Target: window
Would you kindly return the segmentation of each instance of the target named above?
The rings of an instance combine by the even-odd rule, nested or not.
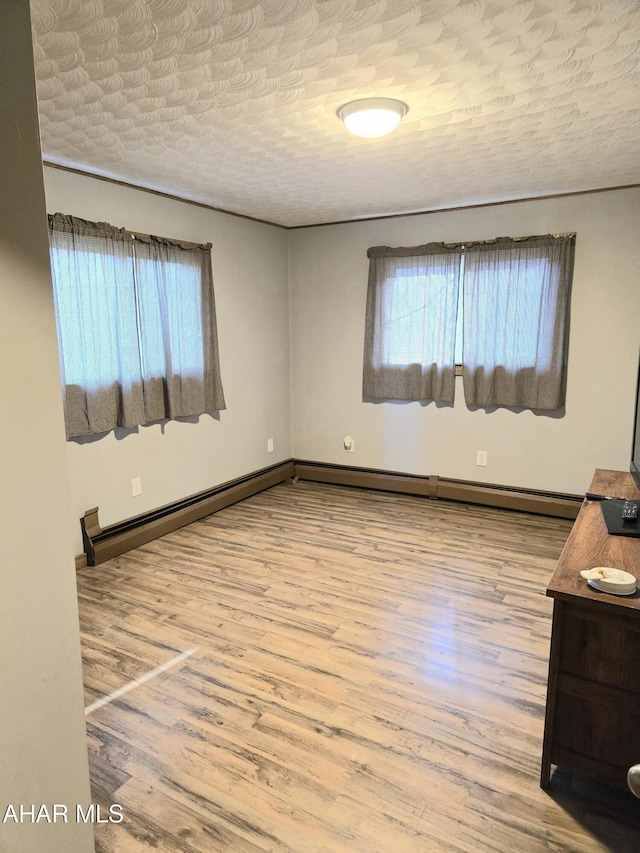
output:
[[[372,400],[442,400],[452,402],[454,393],[454,354],[461,248],[434,243],[414,249],[392,249],[381,247],[369,250],[370,268],[365,333],[363,397]]]
[[[365,333],[363,396],[365,400],[428,400],[453,402],[455,363],[462,363],[465,398],[468,404],[554,409],[564,404],[569,301],[573,261],[574,235],[550,236],[519,239],[504,238],[480,243],[454,244],[430,244],[411,249],[378,247],[369,250],[370,266]]]
[[[209,246],[185,245],[154,237],[137,236],[103,223],[93,223],[60,214],[49,217],[50,249],[67,437],[95,434],[120,426],[131,427],[157,420],[194,415],[225,408],[218,362],[214,299]]]

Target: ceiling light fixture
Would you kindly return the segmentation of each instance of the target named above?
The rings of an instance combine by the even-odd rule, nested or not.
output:
[[[343,105],[337,110],[337,114],[351,133],[358,136],[372,138],[384,136],[395,129],[408,110],[408,106],[400,101],[388,98],[367,98],[349,102]]]

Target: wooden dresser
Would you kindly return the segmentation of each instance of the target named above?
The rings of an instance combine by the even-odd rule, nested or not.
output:
[[[547,595],[554,598],[552,632],[540,787],[548,787],[553,764],[611,783],[625,785],[628,768],[640,762],[640,591],[629,597],[616,596],[591,589],[580,575],[582,569],[604,566],[619,568],[640,578],[640,539],[608,535],[599,503],[585,500],[547,588]],[[589,492],[639,500],[640,495],[629,473],[597,469]]]

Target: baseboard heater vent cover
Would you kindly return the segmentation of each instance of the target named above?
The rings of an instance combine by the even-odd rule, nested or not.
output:
[[[88,566],[94,566],[148,542],[289,479],[294,476],[294,467],[292,459],[284,462],[156,509],[105,528],[101,528],[98,517],[98,507],[88,510],[80,520],[86,557]]]
[[[423,476],[373,469],[360,468],[299,460],[295,460],[295,475],[298,479],[320,482],[443,499],[571,519],[576,519],[584,496],[573,495],[443,478],[436,475]]]

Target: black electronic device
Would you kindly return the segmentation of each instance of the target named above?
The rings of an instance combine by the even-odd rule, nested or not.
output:
[[[638,517],[638,513],[640,501],[610,500],[601,501],[602,512],[608,533],[612,535],[628,536],[633,537],[640,537],[640,525]]]
[[[639,366],[636,387],[635,413],[634,418],[634,425],[630,466],[630,471],[639,490],[640,488],[640,364]]]
[[[608,533],[614,535],[640,537],[640,500],[628,500],[610,499],[606,496],[598,496],[601,501],[602,511]],[[635,392],[635,405],[631,451],[630,470],[637,488],[640,489],[640,365],[639,363]]]

